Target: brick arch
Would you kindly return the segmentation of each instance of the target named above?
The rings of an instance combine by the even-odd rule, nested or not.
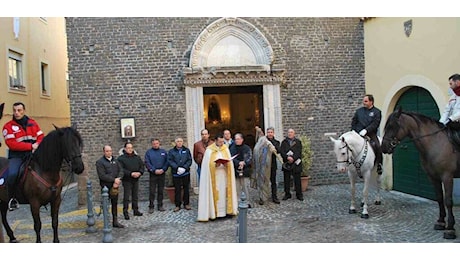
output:
[[[202,31],[194,43],[192,48],[189,66],[192,68],[197,67],[206,67],[218,65],[218,62],[210,60],[214,51],[218,51],[222,52],[222,50],[216,50],[220,45],[220,43],[224,43],[231,41],[236,49],[237,54],[245,55],[247,59],[235,62],[229,66],[239,66],[270,65],[273,61],[273,51],[270,44],[264,35],[252,24],[240,18],[222,18],[213,22]]]

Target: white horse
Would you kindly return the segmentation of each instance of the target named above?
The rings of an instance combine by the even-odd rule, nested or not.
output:
[[[352,214],[356,213],[355,202],[355,186],[358,177],[364,179],[364,184],[361,204],[362,208],[361,218],[369,219],[367,200],[368,202],[368,196],[369,186],[374,185],[376,186],[377,193],[375,203],[375,205],[380,205],[380,175],[377,174],[376,165],[374,165],[375,154],[367,138],[364,138],[354,131],[350,131],[343,134],[337,139],[330,137],[334,144],[334,150],[337,160],[337,170],[341,173],[348,172],[351,186],[351,204],[349,209],[349,213]],[[381,143],[380,136],[379,139]]]

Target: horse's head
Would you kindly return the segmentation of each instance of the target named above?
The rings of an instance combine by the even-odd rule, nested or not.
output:
[[[334,146],[334,152],[336,156],[337,169],[339,173],[343,173],[347,172],[348,165],[350,164],[350,159],[348,145],[343,135],[338,139],[334,139],[333,137],[330,137],[330,140],[333,142]]]
[[[83,144],[82,139],[79,133],[74,126],[70,127],[60,128],[55,126],[57,133],[62,137],[63,153],[64,160],[71,163],[71,168],[73,173],[80,174],[83,172],[84,168],[82,157]]]
[[[394,111],[389,117],[385,125],[384,131],[385,131],[381,147],[383,153],[391,154],[403,138],[408,134],[406,129],[402,127],[400,121],[402,110],[399,106],[398,110]]]

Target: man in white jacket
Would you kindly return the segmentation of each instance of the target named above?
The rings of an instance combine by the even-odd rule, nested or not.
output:
[[[450,98],[439,121],[445,125],[450,128],[456,129],[460,129],[460,121],[459,123],[460,117],[460,74],[455,74],[449,77],[449,83],[450,87],[454,93]]]

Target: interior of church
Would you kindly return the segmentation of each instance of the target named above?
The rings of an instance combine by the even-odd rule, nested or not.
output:
[[[235,133],[240,132],[245,136],[245,143],[252,147],[255,145],[255,125],[264,129],[263,122],[263,115],[262,111],[263,107],[262,88],[260,87],[246,87],[242,88],[238,87],[212,88],[214,87],[204,88],[203,103],[204,101],[204,116],[205,126],[209,132],[212,139],[220,132],[226,129],[230,130],[233,137]]]

